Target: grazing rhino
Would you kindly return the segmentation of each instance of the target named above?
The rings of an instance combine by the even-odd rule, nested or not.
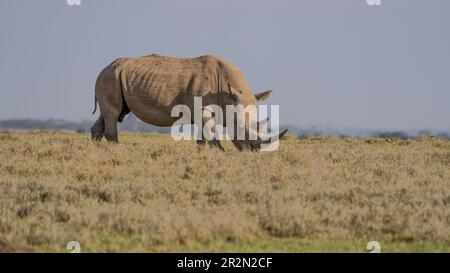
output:
[[[101,140],[103,136],[109,141],[118,142],[117,122],[122,122],[125,116],[131,111],[142,121],[158,126],[171,126],[179,118],[170,116],[174,105],[185,105],[192,110],[194,106],[194,97],[201,97],[203,106],[212,105],[217,105],[225,111],[225,105],[241,105],[245,107],[252,105],[256,106],[258,102],[267,99],[271,94],[271,90],[254,95],[244,76],[236,66],[221,58],[209,55],[192,58],[181,58],[169,57],[152,54],[152,55],[134,58],[118,58],[101,71],[97,79],[95,89],[95,113],[98,101],[101,114],[91,129],[92,140]],[[248,148],[256,151],[261,145],[262,141],[260,137],[255,141],[232,139],[233,144],[240,150]],[[219,140],[213,140],[208,143],[223,150]],[[252,114],[253,118],[247,116],[245,129],[249,130],[248,123],[257,116]],[[207,122],[211,115],[205,115],[202,122]],[[197,140],[198,144],[204,144],[205,140]],[[282,137],[286,130],[277,137]]]

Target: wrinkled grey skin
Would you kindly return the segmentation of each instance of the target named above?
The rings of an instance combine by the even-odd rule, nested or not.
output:
[[[270,96],[272,91],[268,91],[254,95],[244,76],[236,66],[221,58],[213,56],[202,56],[195,58],[178,58],[162,56],[155,54],[147,56],[134,58],[118,58],[101,71],[97,79],[95,89],[95,98],[99,105],[101,114],[91,129],[92,140],[100,140],[104,137],[109,141],[118,142],[117,122],[122,122],[124,117],[131,111],[140,119],[148,123],[158,126],[171,126],[179,117],[171,117],[171,110],[176,105],[187,105],[194,114],[194,97],[202,97],[203,106],[214,104],[220,106],[226,114],[226,105],[241,105],[245,107],[249,105],[256,105]],[[233,139],[234,146],[240,150],[247,149],[258,150],[262,141],[249,141]],[[208,143],[223,150],[218,140],[213,140]],[[257,122],[246,115],[246,130],[250,122]],[[206,141],[198,141],[202,146]],[[203,122],[209,121],[204,117]]]

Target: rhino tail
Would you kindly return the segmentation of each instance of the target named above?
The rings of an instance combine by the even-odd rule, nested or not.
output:
[[[92,113],[92,114],[96,114],[95,113],[97,109],[97,99],[95,95],[94,98],[94,109]]]

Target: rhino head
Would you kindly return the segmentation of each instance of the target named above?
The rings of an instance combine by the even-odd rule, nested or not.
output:
[[[257,121],[257,107],[259,103],[267,99],[272,94],[272,90],[262,92],[255,95],[250,91],[242,91],[238,90],[232,86],[228,85],[230,97],[228,100],[224,101],[226,105],[240,106],[238,109],[244,113],[238,113],[233,120],[234,120],[234,128],[243,127],[244,135],[244,139],[234,132],[232,142],[238,150],[248,150],[257,151],[261,149],[262,144],[269,144],[278,140],[287,132],[287,128],[276,136],[269,136],[264,133],[262,129],[267,129],[268,118],[261,121]],[[230,115],[228,111],[226,115]]]

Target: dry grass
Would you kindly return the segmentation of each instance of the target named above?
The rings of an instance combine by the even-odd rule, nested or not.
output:
[[[298,251],[364,251],[366,241],[377,240],[386,245],[401,244],[402,248],[391,247],[391,251],[424,250],[450,251],[450,142],[431,138],[412,140],[355,139],[324,138],[300,140],[291,137],[283,141],[278,152],[266,153],[237,152],[229,143],[225,143],[226,153],[206,148],[199,152],[194,142],[185,141],[175,142],[167,135],[160,134],[124,133],[120,135],[121,144],[93,143],[87,134],[56,132],[2,132],[0,136],[0,250],[65,251],[66,242],[74,240],[79,241],[83,251],[175,251],[193,250]],[[364,242],[356,247],[355,242]]]

